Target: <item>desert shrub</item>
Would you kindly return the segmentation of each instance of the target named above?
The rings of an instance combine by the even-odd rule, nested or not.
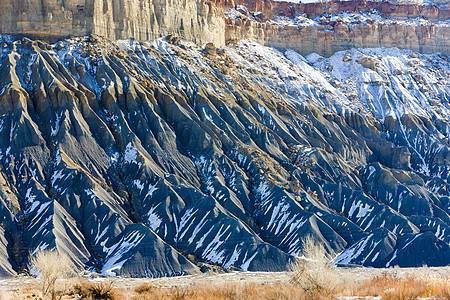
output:
[[[74,293],[79,295],[83,298],[87,299],[104,300],[111,300],[115,299],[119,297],[118,292],[114,289],[114,285],[113,281],[97,282],[93,282],[85,280],[74,285]]]
[[[190,290],[186,288],[175,287],[174,292],[172,295],[172,299],[174,300],[178,300],[193,299],[194,293],[195,292],[194,290]]]
[[[58,279],[65,279],[74,275],[75,273],[75,267],[67,256],[56,251],[39,251],[29,259],[29,268],[32,274],[36,274],[40,282],[41,291],[44,297],[49,296],[53,299],[55,299],[63,293],[65,289],[58,289],[56,283]]]
[[[323,244],[317,243],[311,236],[307,236],[302,239],[303,248],[301,257],[291,264],[290,268],[292,272],[291,282],[299,286],[308,294],[312,297],[316,298],[320,295],[326,295],[332,293],[336,286],[337,276],[332,261],[331,255],[327,253]]]
[[[135,293],[139,294],[139,295],[143,294],[147,294],[152,292],[154,288],[153,287],[153,286],[146,283],[144,283],[134,288]]]

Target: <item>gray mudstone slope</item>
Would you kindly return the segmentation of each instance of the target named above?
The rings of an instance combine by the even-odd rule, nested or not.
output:
[[[434,67],[428,72],[445,79],[415,83],[414,89],[427,89],[437,98],[441,116],[406,113],[397,117],[384,117],[350,107],[352,103],[368,101],[362,92],[354,98],[337,89],[339,78],[318,66],[313,67],[304,60],[288,60],[289,55],[249,43],[240,43],[217,51],[212,46],[206,51],[172,37],[142,44],[135,41],[113,42],[93,37],[68,40],[51,45],[40,42],[3,36],[0,58],[0,276],[10,276],[20,272],[27,262],[27,254],[50,248],[68,254],[79,269],[87,268],[110,275],[133,276],[171,276],[198,272],[200,263],[216,264],[224,268],[272,271],[287,270],[293,258],[302,252],[301,238],[308,235],[323,243],[328,251],[338,254],[336,261],[376,267],[399,266],[448,265],[450,261],[449,234],[450,165],[449,122],[445,115],[450,109],[449,64],[447,56],[413,54],[409,51],[392,50],[402,57],[413,57],[417,64]],[[379,67],[385,81],[364,83],[379,92],[373,101],[402,104],[403,90],[392,86],[398,75]],[[288,76],[280,71],[284,65],[294,73]],[[415,74],[403,74],[409,81]]]

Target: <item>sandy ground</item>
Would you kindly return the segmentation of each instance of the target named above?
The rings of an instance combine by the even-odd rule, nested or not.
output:
[[[145,283],[161,288],[181,287],[209,285],[215,285],[219,286],[239,284],[279,284],[288,283],[290,279],[290,273],[286,272],[231,272],[233,273],[213,274],[202,274],[176,277],[154,278],[122,278],[100,277],[89,279],[95,281],[112,281],[114,286],[119,289],[128,290],[134,289],[135,287]],[[401,277],[409,275],[420,277],[450,277],[450,266],[446,267],[401,268],[378,269],[372,268],[337,268],[342,282],[362,282],[377,276],[392,276]],[[38,288],[38,279],[27,277],[16,277],[18,278],[4,279],[0,279],[0,299],[14,299],[14,294],[19,290]]]
[[[116,287],[125,289],[134,287],[144,283],[148,283],[158,287],[182,287],[200,285],[217,285],[250,284],[274,284],[289,283],[291,274],[287,272],[233,272],[222,274],[203,274],[168,278],[146,279],[129,279],[119,278],[114,283]],[[405,276],[409,274],[416,276],[450,276],[450,265],[449,267],[431,268],[395,268],[385,269],[363,268],[339,268],[340,278],[344,281],[361,282],[377,276],[389,275],[396,276]]]

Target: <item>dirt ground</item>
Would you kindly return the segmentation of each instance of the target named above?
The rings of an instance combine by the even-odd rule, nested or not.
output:
[[[212,274],[202,274],[176,277],[154,278],[123,278],[101,277],[91,278],[92,281],[106,281],[113,282],[114,287],[123,290],[131,290],[145,283],[158,288],[190,287],[210,285],[217,286],[223,286],[241,284],[281,284],[288,283],[290,279],[290,273],[286,272],[230,272],[232,273]],[[446,267],[399,268],[380,269],[356,267],[357,268],[338,268],[340,280],[344,283],[354,283],[363,282],[377,276],[385,276],[404,277],[408,275],[416,277],[450,277],[450,266]],[[29,290],[38,290],[38,280],[30,277],[17,277],[9,279],[0,279],[0,300],[17,299],[18,291]]]

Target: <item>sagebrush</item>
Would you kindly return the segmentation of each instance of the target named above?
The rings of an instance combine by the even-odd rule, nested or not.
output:
[[[303,248],[301,252],[302,256],[298,258],[295,262],[291,264],[290,268],[292,272],[291,281],[293,283],[300,286],[304,291],[312,296],[319,294],[331,293],[336,288],[337,282],[337,276],[332,259],[332,255],[327,252],[323,244],[316,242],[311,236],[307,236],[302,239]]]
[[[58,288],[56,284],[58,279],[66,279],[73,276],[75,273],[75,267],[67,255],[59,253],[58,251],[39,251],[30,257],[28,266],[30,271],[39,278],[41,291],[44,297],[50,296],[53,300],[65,292],[65,286]]]

